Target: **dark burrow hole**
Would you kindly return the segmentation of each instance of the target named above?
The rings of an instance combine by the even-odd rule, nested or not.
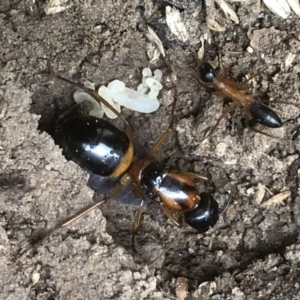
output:
[[[48,86],[44,86],[39,89],[32,97],[32,102],[30,112],[36,114],[40,116],[38,129],[42,132],[46,132],[52,136],[55,141],[55,127],[58,120],[60,116],[74,105],[75,103],[73,98],[74,88],[70,88],[63,84],[59,84],[53,85],[49,84]],[[58,89],[54,89],[55,86]]]

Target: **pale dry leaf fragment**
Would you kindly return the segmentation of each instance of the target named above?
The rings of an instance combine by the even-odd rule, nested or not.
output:
[[[215,20],[209,17],[208,18],[207,16],[206,21],[208,28],[214,31],[220,32],[224,32],[225,31],[225,27],[221,25]]]
[[[159,59],[161,54],[160,52],[154,44],[150,43],[149,43],[147,47],[147,56],[149,60],[149,66],[154,63],[155,64]]]
[[[286,55],[284,62],[286,68],[290,67],[292,64],[296,56],[296,55],[290,52]]]
[[[287,1],[289,5],[296,15],[300,17],[300,7],[299,0],[287,0]]]
[[[184,42],[186,42],[187,41],[189,37],[185,24],[182,22],[180,14],[180,11],[174,7],[172,8],[169,6],[167,6],[166,9],[166,22],[170,30],[174,35],[178,37],[178,39]]]
[[[148,26],[147,29],[148,29],[148,33],[146,33],[146,37],[148,38],[150,42],[154,43],[157,48],[164,58],[165,56],[165,50],[161,41],[157,35],[152,28]]]
[[[263,0],[264,4],[275,14],[279,16],[284,19],[288,18],[289,14],[290,16],[291,11],[290,7],[287,1],[285,0]]]
[[[71,7],[71,5],[67,5],[68,0],[50,0],[46,6],[45,6],[44,10],[46,15],[51,14],[55,14],[63,11]]]
[[[260,205],[264,197],[266,189],[265,190],[265,185],[264,185],[260,183],[259,183],[257,187],[257,190],[255,198],[255,202],[259,205]]]
[[[272,197],[268,200],[260,205],[262,206],[261,207],[267,208],[271,206],[278,205],[285,205],[285,203],[283,201],[287,199],[291,194],[291,192],[289,191],[285,191],[283,192],[278,194]]]
[[[201,45],[198,51],[197,56],[199,60],[202,60],[204,56],[205,48],[205,41],[208,41],[209,44],[208,35],[207,33],[204,33],[201,37],[200,39]]]
[[[223,0],[216,0],[216,1],[225,14],[225,15],[230,17],[231,20],[237,24],[239,23],[239,20],[237,15],[233,9],[228,3]]]
[[[149,65],[154,64],[159,60],[161,53],[156,47],[153,52],[151,53],[153,54],[149,54],[152,52],[148,51],[147,53],[150,60],[149,63]]]

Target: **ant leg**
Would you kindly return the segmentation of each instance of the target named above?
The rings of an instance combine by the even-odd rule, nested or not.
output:
[[[296,107],[299,108],[300,106],[295,103],[291,103],[287,102],[274,100],[275,101],[268,102],[269,105],[274,103],[275,104],[280,104],[291,105]]]
[[[232,198],[232,193],[229,198],[229,200],[228,200],[226,205],[223,209],[219,214],[219,217],[223,215],[227,210],[231,202]],[[231,191],[230,192],[231,194]]]
[[[264,67],[266,68],[263,68],[254,73],[248,78],[241,83],[240,86],[243,87],[245,85],[250,81],[256,77],[260,75],[268,69],[268,67]]]
[[[211,176],[210,177],[202,176],[193,172],[181,172],[181,175],[187,176],[189,178],[193,180],[198,179],[204,180],[205,182],[206,187],[214,186],[214,183]]]
[[[172,211],[163,204],[161,204],[161,208],[166,216],[178,227],[182,227],[183,223],[183,215],[179,213],[179,215],[176,219],[176,217]]]
[[[144,205],[145,207],[144,200],[143,198],[139,207],[135,215],[135,219],[133,224],[132,235],[132,246],[134,250],[135,251],[136,251],[135,242],[135,236],[138,229],[140,225],[141,217],[143,211]]]
[[[282,137],[271,135],[273,134],[270,134],[261,130],[255,128],[249,124],[251,120],[247,121],[249,122],[246,122],[247,127],[251,130],[257,133],[259,133],[266,136],[277,139],[279,139]]]
[[[229,113],[234,110],[237,104],[236,102],[232,102],[223,112],[221,116],[219,118],[216,123],[208,134],[202,139],[199,141],[201,142],[203,141],[213,134],[213,133],[216,129],[222,119]]]
[[[180,175],[183,175],[189,177],[191,179],[201,179],[205,181],[208,181],[209,179],[208,177],[202,176],[196,173],[190,172],[181,172]]]
[[[53,227],[46,231],[43,235],[39,237],[38,241],[36,241],[30,244],[24,249],[19,252],[13,260],[15,262],[17,262],[25,253],[31,249],[36,247],[46,240],[53,233],[59,229],[65,227],[69,225],[80,218],[84,216],[94,209],[99,206],[104,202],[107,201],[116,195],[120,190],[122,186],[121,184],[117,184],[114,189],[110,194],[108,197],[106,197],[101,201],[94,203],[92,203],[81,209],[71,216],[63,220],[58,223]]]
[[[178,227],[182,227],[183,223],[183,215],[181,214],[180,213],[177,219],[175,216],[170,209],[169,209],[163,204],[161,204],[161,208],[166,216]],[[158,255],[147,264],[150,265],[151,265],[160,258],[165,255],[168,251],[172,249],[172,243],[170,243],[170,245]]]
[[[174,122],[175,116],[174,118],[176,104],[177,100],[177,89],[172,79],[172,83],[174,90],[174,99],[171,112],[170,122],[168,127],[166,131],[162,134],[158,140],[152,148],[148,154],[149,157],[153,157],[154,155],[165,141],[166,140],[173,129],[175,121]]]
[[[38,240],[31,243],[17,254],[15,258],[14,257],[13,262],[17,262],[23,255],[31,249],[36,247],[40,245],[44,241],[54,232],[61,228],[66,226],[70,224],[88,213],[95,208],[102,204],[105,200],[95,203],[93,203],[85,207],[70,217],[67,218],[58,223],[52,228],[46,231]]]
[[[169,209],[163,204],[161,204],[161,208],[166,216],[178,227],[181,228],[184,222],[183,214],[181,213],[180,212],[177,218],[176,217],[173,212]],[[170,250],[172,249],[172,243],[169,243],[171,244],[156,257],[151,261],[147,264],[149,265],[153,264],[156,261],[163,256]]]

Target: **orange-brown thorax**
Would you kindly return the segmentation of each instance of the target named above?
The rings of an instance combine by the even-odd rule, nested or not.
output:
[[[214,78],[213,81],[213,86],[223,97],[232,99],[232,100],[240,103],[241,105],[246,106],[253,102],[255,101],[251,95],[247,95],[247,91],[240,88],[237,85],[234,81],[228,79],[222,78]]]

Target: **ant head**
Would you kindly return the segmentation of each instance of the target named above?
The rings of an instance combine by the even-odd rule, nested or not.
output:
[[[208,63],[203,63],[200,67],[199,72],[200,70],[200,78],[203,82],[208,83],[212,82],[213,80],[216,76],[214,68]]]
[[[254,120],[263,125],[270,128],[278,128],[282,126],[282,122],[279,116],[269,107],[260,103],[252,103],[250,107],[250,113]]]
[[[197,207],[190,211],[185,213],[185,220],[188,225],[197,230],[197,233],[203,233],[207,231],[216,224],[219,218],[218,204],[214,198],[209,194],[205,192],[200,194],[200,201]]]

